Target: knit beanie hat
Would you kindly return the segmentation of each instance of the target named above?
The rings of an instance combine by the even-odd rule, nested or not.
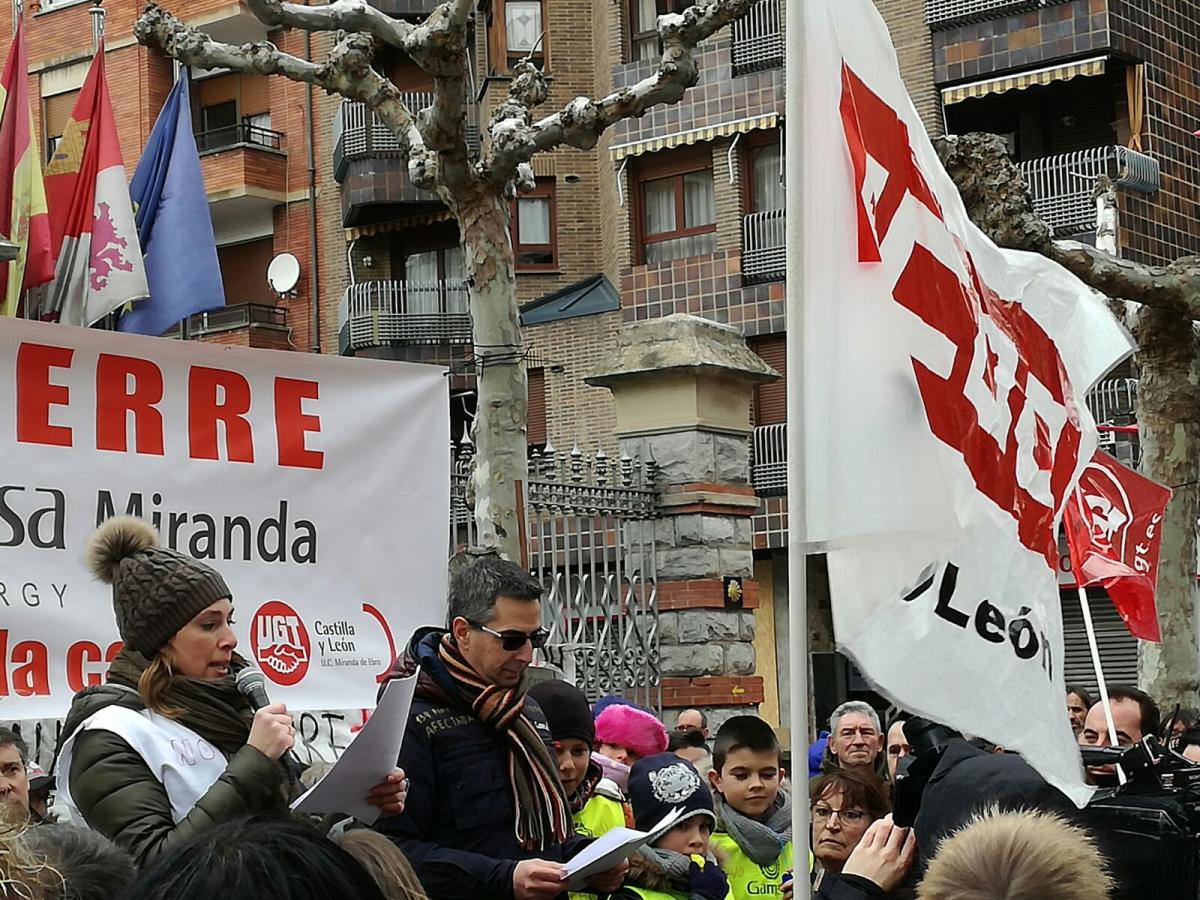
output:
[[[146,656],[152,656],[197,614],[219,600],[232,595],[223,578],[216,570],[182,553],[158,545],[158,535],[153,526],[144,520],[128,515],[106,520],[90,537],[87,547],[87,564],[98,579],[112,585],[114,610],[120,635],[126,646]]]
[[[535,684],[526,692],[539,706],[547,719],[553,740],[577,739],[584,741],[592,749],[595,744],[595,728],[588,702],[582,691],[565,681],[549,680]]]
[[[652,830],[662,819],[676,808],[682,812],[670,827],[696,816],[707,816],[715,829],[717,819],[713,810],[713,798],[704,781],[691,763],[671,753],[663,753],[642,759],[635,763],[631,770],[628,787],[636,829],[651,833],[651,844],[669,829]]]
[[[668,745],[668,734],[663,724],[652,714],[627,705],[613,703],[602,710],[595,720],[595,737],[597,744],[606,743],[622,746],[642,757],[650,756],[664,752]]]

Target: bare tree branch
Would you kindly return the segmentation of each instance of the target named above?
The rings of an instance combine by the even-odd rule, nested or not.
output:
[[[392,18],[371,6],[364,0],[338,0],[319,6],[309,6],[275,0],[246,0],[247,5],[256,18],[270,28],[293,27],[309,31],[349,31],[366,33],[391,46],[402,47],[416,29],[411,23]]]
[[[436,191],[437,162],[425,145],[412,114],[405,105],[398,89],[371,66],[374,49],[373,37],[365,33],[353,33],[346,36],[332,49],[324,62],[318,64],[283,52],[270,42],[249,43],[237,46],[214,41],[203,32],[185,24],[171,13],[149,2],[135,24],[135,35],[142,44],[156,48],[184,64],[204,68],[225,68],[248,74],[279,74],[293,80],[310,83],[327,91],[361,101],[384,121],[398,138],[402,154],[408,161],[410,176],[417,187]]]
[[[426,147],[437,152],[443,181],[453,192],[473,179],[466,139],[467,89],[470,62],[467,54],[469,27],[473,12],[473,0],[449,0],[437,7],[423,23],[417,27],[405,42],[405,50],[422,69],[433,76],[435,89],[433,106],[420,113],[418,125]]]
[[[1019,168],[1013,162],[1001,137],[984,134],[969,134],[935,139],[935,145],[945,167],[958,188],[971,218],[997,245],[1040,253],[1060,263],[1091,287],[1110,297],[1135,302],[1200,320],[1200,258],[1184,257],[1163,268],[1117,258],[1090,245],[1054,240],[1051,230],[1037,214]]]
[[[664,47],[658,71],[636,84],[623,88],[599,100],[577,97],[562,110],[536,122],[532,122],[532,109],[543,101],[546,88],[544,76],[521,71],[511,87],[508,100],[494,116],[490,127],[491,145],[481,167],[484,177],[496,184],[506,184],[513,176],[519,163],[529,162],[533,155],[563,145],[591,150],[605,130],[620,120],[640,116],[652,106],[678,102],[688,88],[694,86],[700,78],[694,51],[699,43],[746,13],[757,0],[707,0],[683,11],[658,17],[658,31]]]

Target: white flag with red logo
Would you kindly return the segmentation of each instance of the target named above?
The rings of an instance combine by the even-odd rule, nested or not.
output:
[[[1139,639],[1156,642],[1161,640],[1155,600],[1158,561],[1161,547],[1161,523],[1173,491],[1132,471],[1107,454],[1097,451],[1085,469],[1065,508],[1064,522],[1076,583],[1081,586],[1102,584],[1132,635]]]
[[[1056,518],[1098,441],[1083,399],[1086,389],[1132,349],[1130,340],[1097,296],[1064,269],[1038,255],[999,250],[972,224],[907,94],[887,30],[870,0],[807,0],[804,136],[801,145],[806,243],[804,247],[804,366],[798,373],[805,403],[807,523],[810,540],[827,553],[838,644],[881,691],[901,706],[1020,752],[1048,780],[1081,804],[1089,795],[1065,710],[1062,627],[1056,580]]]
[[[46,168],[45,185],[48,200],[52,241],[58,260],[54,281],[48,286],[41,310],[41,317],[66,324],[89,326],[123,305],[150,296],[111,102],[105,75],[105,50],[101,43],[64,131]]]

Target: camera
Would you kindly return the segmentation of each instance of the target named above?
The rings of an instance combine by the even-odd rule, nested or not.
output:
[[[1090,768],[1120,766],[1127,778],[1126,785],[1117,785],[1114,768],[1111,786],[1102,786],[1085,809],[1079,810],[1015,754],[994,754],[972,748],[957,732],[926,719],[914,718],[905,723],[905,735],[914,752],[897,771],[893,815],[897,824],[915,827],[922,852],[920,870],[943,838],[967,824],[977,813],[994,805],[1004,809],[1037,809],[1056,813],[1092,834],[1115,882],[1114,900],[1152,897],[1156,900],[1195,900],[1200,894],[1200,767],[1149,737],[1134,746],[1118,748],[1080,748],[1084,764]]]

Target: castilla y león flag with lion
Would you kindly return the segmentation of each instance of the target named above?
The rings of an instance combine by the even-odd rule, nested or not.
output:
[[[998,249],[972,224],[907,94],[886,27],[870,0],[807,0],[805,94],[801,170],[808,241],[804,249],[804,383],[808,539],[827,552],[837,643],[880,690],[899,705],[1020,752],[1048,780],[1081,804],[1090,796],[1065,712],[1062,627],[1056,582],[1056,525],[1064,503],[1097,445],[1096,429],[1082,398],[1095,381],[1132,350],[1130,340],[1096,295],[1065,270],[1040,256]]]

